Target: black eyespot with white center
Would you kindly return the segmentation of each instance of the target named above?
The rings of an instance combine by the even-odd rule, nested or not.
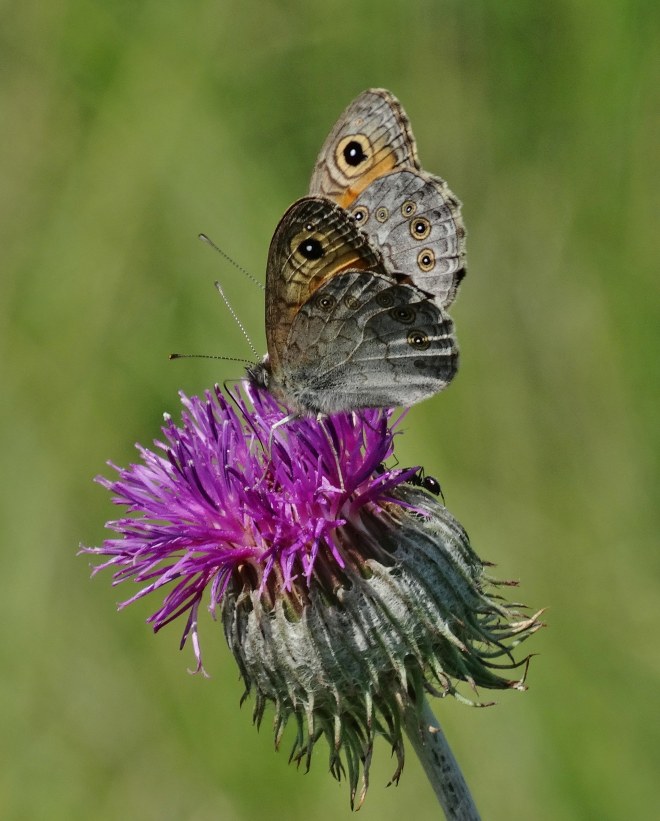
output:
[[[363,163],[367,158],[362,145],[357,139],[352,139],[343,147],[343,156],[346,163],[352,167],[356,167]]]
[[[418,329],[411,329],[407,335],[407,342],[414,350],[427,350],[430,346],[430,341],[427,335],[422,331]]]
[[[389,314],[394,320],[404,324],[410,324],[415,320],[416,316],[414,309],[409,306],[399,306],[392,308],[389,312]]]
[[[324,313],[329,313],[335,308],[336,304],[336,299],[333,295],[327,294],[320,294],[316,297],[315,302],[316,306]]]
[[[412,237],[418,240],[426,239],[430,233],[431,229],[431,224],[426,218],[418,217],[411,220],[409,224],[410,226],[410,232]]]
[[[433,251],[429,248],[424,248],[419,253],[417,257],[417,262],[420,269],[424,272],[429,272],[434,268],[436,260]]]
[[[417,209],[417,204],[409,199],[402,204],[401,208],[401,212],[404,217],[409,218],[414,214]]]
[[[321,242],[314,238],[309,238],[300,242],[297,249],[300,254],[307,260],[318,260],[324,256],[324,251]]]
[[[358,223],[365,223],[369,217],[369,213],[367,208],[363,206],[359,206],[354,209],[352,213],[354,220]]]

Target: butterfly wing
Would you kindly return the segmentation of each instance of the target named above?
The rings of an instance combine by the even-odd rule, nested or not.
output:
[[[350,210],[357,223],[381,252],[386,269],[390,271],[406,271],[417,286],[432,294],[443,307],[448,307],[454,299],[457,288],[465,273],[465,230],[460,211],[460,204],[443,179],[410,169],[399,169],[375,180],[357,197]]]
[[[344,207],[348,207],[359,194],[374,180],[395,168],[403,166],[419,168],[415,142],[408,119],[401,105],[393,95],[384,89],[369,89],[358,96],[344,111],[332,129],[319,154],[310,184],[310,194],[328,197]]]
[[[372,271],[350,271],[328,280],[300,309],[291,326],[280,371],[275,377],[274,392],[295,407],[306,411],[331,413],[343,410],[368,407],[410,406],[445,388],[455,374],[458,366],[458,353],[452,321],[442,308],[416,287],[385,274]]]
[[[283,216],[274,234],[269,250],[266,279],[266,330],[268,351],[271,368],[276,370],[282,357],[292,323],[298,311],[325,282],[348,269],[383,271],[381,256],[358,228],[351,215],[334,203],[321,198],[306,197],[294,203]]]

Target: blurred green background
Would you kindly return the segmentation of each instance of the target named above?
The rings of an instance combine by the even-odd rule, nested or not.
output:
[[[468,529],[478,553],[497,563],[500,577],[521,579],[520,599],[547,608],[548,627],[526,645],[535,653],[526,694],[501,693],[496,707],[475,711],[450,701],[434,703],[485,819],[657,819],[659,751],[658,552],[658,256],[660,84],[657,61],[660,8],[652,2],[361,2],[103,2],[61,0],[46,4],[3,3],[0,9],[0,223],[3,440],[1,650],[0,817],[15,819],[348,819],[348,788],[331,780],[321,748],[306,776],[273,751],[268,720],[257,734],[221,630],[204,612],[201,629],[211,680],[188,675],[193,651],[178,652],[181,624],[153,636],[143,621],[157,603],[146,601],[117,615],[114,604],[132,590],[112,590],[108,573],[89,581],[88,559],[75,556],[79,542],[98,545],[115,510],[93,479],[109,458],[122,465],[134,459],[133,442],[151,443],[167,410],[178,416],[177,389],[193,393],[242,372],[236,362],[167,362],[171,350],[251,356],[212,285],[220,277],[259,350],[264,350],[263,294],[195,237],[202,230],[260,278],[273,228],[289,203],[305,192],[316,154],[336,116],[357,93],[370,86],[389,87],[408,109],[424,167],[445,177],[463,201],[468,233],[469,274],[454,310],[463,356],[460,376],[447,392],[410,411],[397,454],[401,464],[419,464],[441,479],[448,505]],[[361,819],[439,818],[437,805],[412,754],[398,788],[384,789],[395,762],[381,743]]]

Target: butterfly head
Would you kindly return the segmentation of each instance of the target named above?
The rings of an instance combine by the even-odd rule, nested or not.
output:
[[[271,372],[268,355],[265,355],[261,362],[251,364],[246,367],[246,371],[249,381],[258,387],[269,391]]]

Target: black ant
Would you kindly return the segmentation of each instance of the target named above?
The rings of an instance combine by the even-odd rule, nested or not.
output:
[[[408,483],[416,487],[422,488],[433,495],[441,498],[444,504],[445,500],[440,483],[434,476],[429,475],[425,475],[423,468],[419,468],[419,470],[408,479]],[[383,463],[376,468],[375,472],[381,474],[385,472],[387,466]]]

